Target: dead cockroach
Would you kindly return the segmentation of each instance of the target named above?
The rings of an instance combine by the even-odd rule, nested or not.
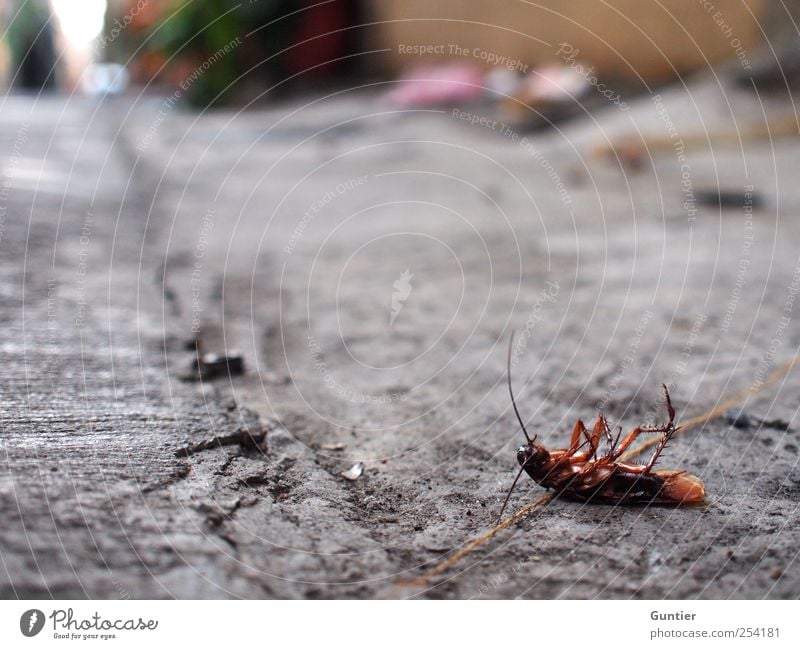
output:
[[[702,502],[706,493],[700,478],[678,470],[653,470],[658,458],[678,429],[674,426],[675,414],[667,387],[663,385],[669,420],[664,426],[635,428],[621,441],[621,426],[613,440],[606,418],[600,413],[591,435],[580,418],[575,424],[569,448],[549,451],[528,434],[516,404],[511,383],[511,343],[508,358],[508,387],[514,411],[527,441],[516,453],[520,469],[504,502],[501,516],[523,471],[543,487],[554,490],[557,496],[584,502],[615,504],[674,504]],[[643,465],[622,462],[618,460],[641,433],[661,433],[662,437],[649,461]],[[605,439],[608,449],[604,455],[598,455],[601,436]]]

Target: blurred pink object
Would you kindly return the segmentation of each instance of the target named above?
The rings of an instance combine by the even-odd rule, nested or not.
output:
[[[484,72],[479,68],[470,64],[458,63],[452,64],[422,66],[414,68],[407,76],[399,80],[396,86],[385,95],[390,102],[402,107],[450,104],[478,99],[485,94]]]
[[[524,80],[518,93],[526,104],[533,105],[554,102],[570,102],[584,95],[590,88],[586,76],[574,67],[570,67],[550,64],[541,66],[530,73]]]

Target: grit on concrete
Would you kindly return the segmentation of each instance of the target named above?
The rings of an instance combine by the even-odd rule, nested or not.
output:
[[[437,110],[400,112],[368,93],[351,91],[245,111],[197,115],[174,108],[162,121],[158,97],[88,100],[5,98],[2,114],[3,189],[0,193],[3,345],[0,459],[0,594],[5,597],[546,598],[784,598],[798,595],[798,395],[800,370],[743,404],[748,422],[715,421],[674,440],[661,464],[688,470],[704,479],[709,498],[700,508],[614,507],[553,501],[491,541],[427,586],[399,586],[399,580],[417,577],[492,525],[516,471],[515,450],[521,441],[504,384],[505,351],[512,328],[519,333],[513,376],[523,416],[549,447],[563,447],[577,417],[593,421],[599,407],[626,428],[663,418],[659,385],[669,382],[680,419],[700,414],[791,360],[800,341],[796,310],[800,192],[797,138],[706,143],[691,134],[726,130],[779,109],[768,100],[702,79],[662,91],[663,103],[640,97],[625,113],[613,106],[545,132],[527,133]],[[247,365],[243,376],[187,381],[195,338],[207,353],[239,349]],[[668,142],[644,155],[637,168],[593,153],[606,138],[638,131]],[[751,184],[763,202],[754,209],[702,207],[696,193],[718,185],[743,194]],[[544,493],[527,478],[512,496],[512,511]],[[364,474],[351,482],[339,474],[360,461]],[[465,109],[495,119],[490,108]]]

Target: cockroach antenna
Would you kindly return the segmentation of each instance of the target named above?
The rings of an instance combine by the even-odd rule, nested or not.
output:
[[[515,478],[509,490],[505,499],[502,507],[498,516],[498,525],[502,521],[502,517],[508,503],[515,487],[525,468],[524,464],[520,469]]]
[[[507,374],[509,393],[516,416],[530,448],[537,437],[531,439],[526,429],[516,404],[515,398],[513,392],[511,376],[511,362],[513,343],[515,332],[512,331],[509,343],[507,363]],[[509,501],[515,487],[525,468],[525,464],[523,464],[516,476],[509,490],[499,514],[498,521],[502,520],[502,516]]]
[[[511,362],[513,342],[515,334],[516,332],[512,331],[509,343],[507,363],[507,373],[508,387],[514,411],[528,443],[532,445],[533,441],[528,434],[518,409],[516,404],[512,387],[511,372]]]

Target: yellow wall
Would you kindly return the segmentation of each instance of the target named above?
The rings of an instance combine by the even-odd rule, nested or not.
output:
[[[472,53],[475,49],[520,61],[532,67],[546,61],[558,61],[559,43],[568,42],[580,51],[580,59],[592,62],[606,77],[635,78],[640,75],[648,81],[663,79],[708,65],[706,61],[716,62],[735,56],[738,44],[740,58],[752,59],[753,47],[762,37],[755,17],[762,12],[767,0],[709,0],[673,0],[540,0],[534,3],[515,0],[374,0],[368,3],[372,20],[384,21],[375,28],[375,46],[392,48],[383,61],[394,72],[421,59],[399,52],[399,44],[444,44],[445,49],[426,58],[439,60],[449,57],[450,44],[466,48],[470,54],[464,58],[483,62]]]

